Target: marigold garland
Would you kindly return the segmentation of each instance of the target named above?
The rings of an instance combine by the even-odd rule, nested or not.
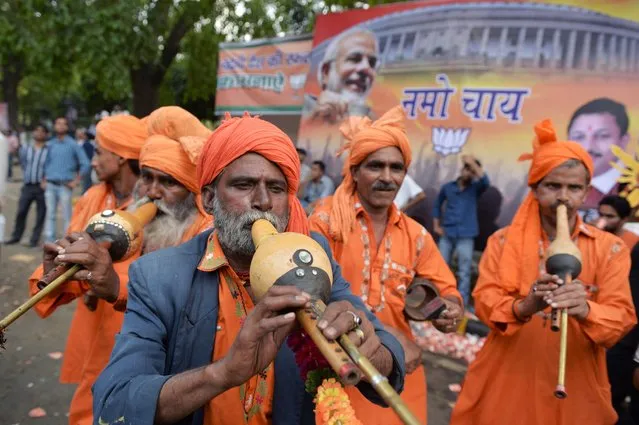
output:
[[[297,331],[289,336],[287,343],[294,353],[296,362],[300,370],[300,374],[305,384],[305,391],[314,396],[316,419],[316,425],[363,425],[356,417],[347,394],[338,380],[337,376],[310,337],[302,331]]]
[[[329,378],[323,382],[318,389],[315,399],[316,407],[315,411],[316,415],[316,424],[329,425],[363,425],[356,417],[348,397],[341,384],[337,382],[334,378]]]

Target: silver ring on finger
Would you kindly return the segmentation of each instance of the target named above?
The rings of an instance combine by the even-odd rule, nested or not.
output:
[[[345,312],[348,313],[352,315],[353,317],[353,329],[357,328],[358,327],[362,324],[362,319],[354,312],[349,310]]]
[[[86,280],[90,282],[91,281],[93,277],[92,278],[92,273],[90,270],[87,275]]]

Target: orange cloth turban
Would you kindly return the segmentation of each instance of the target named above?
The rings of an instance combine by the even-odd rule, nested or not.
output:
[[[200,194],[200,189],[197,181],[196,168],[198,159],[205,140],[197,137],[183,137],[178,140],[174,140],[162,135],[151,135],[144,145],[140,154],[140,167],[150,167],[169,174],[187,188],[191,193]]]
[[[213,133],[207,141],[203,149],[198,166],[198,178],[200,187],[208,185],[231,163],[247,153],[252,152],[259,154],[277,165],[285,176],[288,185],[289,219],[287,231],[309,234],[309,228],[306,214],[296,195],[300,182],[300,161],[295,147],[290,139],[284,132],[274,125],[257,117],[252,117],[247,113],[241,118],[237,117],[233,118],[226,114],[225,119],[219,127]]]
[[[198,118],[182,108],[175,106],[167,106],[156,109],[147,117],[148,129],[149,135],[160,134],[175,140],[185,136],[200,137],[206,140],[211,134],[211,130],[202,124]]]
[[[146,122],[130,115],[118,115],[103,119],[96,125],[96,138],[100,147],[121,157],[127,159],[138,159],[140,155],[140,151],[148,136]]]
[[[203,145],[212,132],[207,128],[194,116],[184,109],[174,106],[160,107],[150,114],[145,120],[148,126],[149,137],[142,150],[140,157],[140,165],[157,169],[172,176],[193,193],[200,194],[200,188],[197,181],[196,168]]]
[[[354,197],[356,190],[356,185],[351,174],[351,167],[358,165],[366,159],[369,155],[378,150],[389,147],[397,147],[403,156],[405,167],[409,167],[412,157],[411,147],[404,127],[405,113],[400,105],[389,110],[375,122],[366,117],[351,117],[339,128],[348,142],[338,151],[338,156],[346,150],[349,150],[348,158],[345,162],[342,172],[344,179],[334,194],[330,217],[329,230],[331,237],[338,241],[346,242],[347,236],[350,232],[355,221]]]
[[[516,213],[507,231],[499,269],[499,278],[509,293],[520,292],[521,297],[527,295],[530,285],[537,279],[539,272],[539,241],[542,236],[542,229],[538,202],[531,191]],[[544,120],[535,126],[536,138],[533,143],[533,153],[521,155],[519,161],[532,159],[528,181],[529,185],[534,185],[540,181],[555,168],[570,160],[574,159],[582,161],[591,177],[593,173],[593,163],[589,154],[582,146],[575,142],[557,140],[556,133],[550,120]]]

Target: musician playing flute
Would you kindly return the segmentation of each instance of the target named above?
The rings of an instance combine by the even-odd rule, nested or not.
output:
[[[490,239],[480,263],[479,279],[473,293],[478,316],[492,328],[486,343],[469,369],[451,419],[451,425],[569,425],[586,424],[613,425],[618,418],[612,406],[604,351],[615,344],[636,322],[628,279],[630,264],[629,250],[619,237],[583,223],[577,212],[587,196],[594,165],[588,153],[577,143],[558,140],[551,122],[547,119],[535,127],[536,138],[532,154],[521,155],[520,159],[532,159],[528,180],[530,191],[509,226],[496,232]],[[578,279],[566,285],[556,276],[546,275],[544,252],[556,235],[556,207],[563,202],[567,207],[571,235],[582,254],[582,270]],[[550,308],[568,309],[567,359],[565,381],[568,397],[562,400],[552,395],[557,383],[560,334],[550,330]]]
[[[126,309],[128,272],[129,265],[141,255],[140,251],[126,261],[113,264],[106,248],[99,245],[84,232],[90,217],[106,209],[127,209],[135,199],[145,195],[156,201],[160,212],[144,229],[143,254],[167,246],[174,246],[193,237],[211,224],[211,217],[196,208],[197,189],[195,167],[181,143],[158,133],[149,137],[148,127],[150,123],[157,129],[170,127],[171,122],[190,123],[190,127],[182,125],[185,137],[207,128],[185,110],[174,108],[170,117],[158,110],[144,120],[129,116],[117,116],[104,119],[97,126],[97,149],[92,164],[102,182],[90,188],[76,204],[66,237],[44,245],[43,264],[36,269],[29,280],[30,294],[34,295],[38,291],[37,282],[42,276],[63,261],[84,266],[72,278],[37,304],[33,309],[45,319],[60,306],[84,297],[77,305],[67,340],[60,378],[61,383],[78,383],[69,411],[69,425],[88,425],[93,423],[91,387],[108,361],[116,333],[120,330]],[[186,142],[193,151],[205,141],[189,138]]]
[[[204,209],[215,216],[215,229],[204,233],[183,245],[144,256],[129,270],[129,301],[122,331],[117,338],[110,363],[98,379],[94,389],[94,412],[98,423],[220,425],[315,424],[313,398],[306,393],[291,350],[283,342],[296,326],[294,309],[306,306],[311,296],[292,286],[273,286],[260,301],[255,300],[249,277],[249,269],[255,250],[251,235],[251,225],[258,219],[267,219],[277,230],[310,234],[306,215],[296,195],[300,177],[299,159],[293,143],[281,130],[266,121],[248,115],[225,120],[206,143],[198,167],[199,184],[202,189]],[[317,325],[329,341],[346,333],[397,392],[402,390],[404,378],[404,354],[399,343],[365,308],[359,299],[353,296],[336,263],[332,263],[333,283],[330,302]],[[361,382],[357,388],[373,402],[383,402],[369,383]],[[311,235],[332,258],[326,240],[316,233]]]
[[[367,118],[351,118],[343,124],[342,130],[347,142],[348,155],[343,170],[344,180],[333,197],[325,198],[316,209],[310,219],[311,227],[326,236],[336,259],[343,268],[344,275],[363,302],[401,342],[406,356],[407,377],[402,398],[423,425],[427,420],[427,394],[421,348],[415,343],[408,320],[403,313],[406,291],[415,277],[424,277],[436,286],[448,309],[433,324],[443,332],[453,332],[463,312],[461,297],[456,288],[455,279],[439,251],[431,235],[419,224],[397,209],[393,202],[411,162],[411,150],[404,126],[405,115],[402,107],[394,107],[373,123]],[[347,389],[358,418],[367,425],[393,425],[402,423],[393,411],[374,406],[361,396]]]

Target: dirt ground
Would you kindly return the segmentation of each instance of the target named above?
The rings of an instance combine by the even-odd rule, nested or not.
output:
[[[9,327],[6,335],[7,341],[5,350],[0,350],[0,425],[62,425],[68,422],[67,416],[68,408],[75,386],[58,383],[61,359],[56,359],[56,353],[64,353],[67,333],[75,305],[69,305],[59,309],[46,320],[42,320],[31,310]],[[27,278],[41,261],[41,249],[29,248],[19,244],[10,246],[0,246],[0,317],[4,317],[27,298]],[[447,425],[456,394],[449,390],[449,384],[460,383],[465,371],[464,365],[458,361],[425,352],[424,358],[428,379],[428,409],[429,425]],[[12,230],[21,186],[21,182],[11,182],[8,187],[2,212],[6,218],[5,239],[9,238]],[[33,205],[23,240],[28,241],[35,214],[35,205]],[[38,407],[45,410],[46,416],[35,418],[29,417],[29,411]]]

